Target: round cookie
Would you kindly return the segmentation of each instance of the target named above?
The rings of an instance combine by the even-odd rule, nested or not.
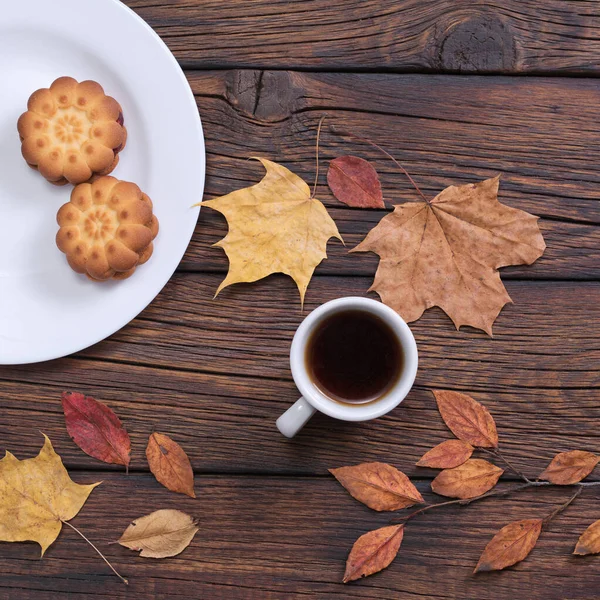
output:
[[[81,183],[72,190],[70,201],[60,208],[57,215],[57,221],[60,227],[56,237],[57,246],[66,255],[68,263],[76,272],[85,274],[91,279],[101,281],[109,279],[125,279],[135,271],[136,267],[149,259],[153,251],[153,241],[158,232],[159,225],[150,199],[136,184],[119,180],[110,176],[101,176],[92,183]]]
[[[63,185],[69,182],[75,185],[87,181],[94,175],[108,175],[118,164],[118,154],[125,146],[127,133],[123,123],[122,108],[115,99],[106,95],[102,87],[94,81],[84,81],[80,83],[70,77],[61,77],[54,81],[50,87],[35,91],[29,98],[26,112],[19,118],[17,126],[22,144],[22,155],[29,165],[38,170],[50,182],[57,185]]]

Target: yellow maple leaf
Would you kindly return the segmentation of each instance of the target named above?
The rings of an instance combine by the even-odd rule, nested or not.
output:
[[[61,530],[62,524],[76,516],[86,501],[91,492],[99,483],[80,485],[73,482],[64,466],[60,457],[54,450],[49,438],[44,435],[45,443],[37,457],[20,461],[8,451],[0,463],[0,540],[9,542],[26,541],[35,541],[41,546],[42,557],[46,550],[56,539]]]
[[[327,258],[326,247],[329,238],[334,237],[343,242],[336,225],[321,202],[310,195],[310,188],[302,179],[283,166],[263,158],[257,158],[267,170],[264,178],[257,184],[202,203],[224,215],[229,225],[229,231],[225,238],[215,244],[226,252],[230,263],[227,276],[219,286],[215,296],[224,288],[235,283],[256,281],[274,273],[288,274],[296,283],[303,303],[306,290],[315,269],[322,260]]]

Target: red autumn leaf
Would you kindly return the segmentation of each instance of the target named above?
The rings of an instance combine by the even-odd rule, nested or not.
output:
[[[347,583],[354,580],[374,574],[389,566],[398,553],[404,534],[404,525],[394,525],[381,528],[367,533],[359,537],[353,546],[347,560],[343,583]]]
[[[416,464],[416,466],[443,469],[449,469],[459,466],[468,460],[471,456],[473,452],[473,447],[468,443],[461,440],[448,440],[436,446],[423,455],[423,456]]]
[[[350,206],[361,208],[385,208],[382,193],[381,186],[377,172],[369,162],[361,158],[347,155],[336,158],[330,162],[327,177],[328,185],[337,199]]]
[[[451,431],[460,439],[476,447],[489,448],[496,448],[498,444],[498,436],[494,419],[486,408],[466,394],[450,391],[435,390],[434,393],[441,416]]]
[[[106,463],[123,465],[128,469],[130,461],[131,444],[129,436],[116,414],[106,405],[90,397],[87,397],[80,393],[62,392],[62,404],[66,422],[67,431],[75,443],[87,454]]]
[[[455,468],[445,470],[438,474],[431,484],[432,491],[440,495],[453,498],[468,499],[482,495],[493,488],[504,471],[500,468],[483,459],[469,459],[463,464]]]
[[[524,560],[535,546],[541,532],[543,521],[539,519],[527,519],[508,524],[496,533],[484,550],[473,573],[484,571],[501,570]]]
[[[600,519],[589,526],[580,537],[573,554],[580,555],[596,554],[600,552]]]
[[[570,485],[579,482],[589,475],[598,463],[600,459],[591,452],[575,450],[557,454],[539,478],[549,481],[554,484],[561,485]]]
[[[405,508],[424,501],[420,493],[405,474],[388,464],[377,462],[373,462],[329,470],[354,498],[365,504],[370,508],[377,511],[393,511]]]
[[[150,436],[146,451],[146,455],[151,471],[159,482],[169,490],[195,498],[194,485],[194,474],[188,456],[178,444],[166,435],[154,431]]]

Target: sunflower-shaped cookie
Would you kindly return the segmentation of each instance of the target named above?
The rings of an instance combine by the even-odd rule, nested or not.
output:
[[[57,247],[66,254],[68,263],[77,273],[86,273],[92,280],[124,279],[130,276],[138,266],[149,259],[153,251],[153,240],[158,232],[158,221],[153,214],[153,206],[150,199],[136,184],[119,180],[109,176],[102,176],[92,183],[83,183],[76,186],[71,193],[70,201],[61,207],[57,215],[57,221],[60,227],[56,237]]]
[[[50,87],[37,90],[29,98],[26,111],[18,120],[18,130],[22,143],[22,155],[30,166],[37,169],[47,180],[56,185],[77,184],[89,180],[94,174],[105,175],[111,172],[118,164],[118,154],[124,147],[127,136],[121,107],[115,99],[106,95],[99,84],[90,80],[79,83],[71,77],[61,77],[53,82]]]

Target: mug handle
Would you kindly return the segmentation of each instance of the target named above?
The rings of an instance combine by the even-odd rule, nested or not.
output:
[[[305,425],[317,410],[303,397],[298,400],[285,412],[277,419],[276,423],[277,427],[282,434],[288,438],[293,438]]]

